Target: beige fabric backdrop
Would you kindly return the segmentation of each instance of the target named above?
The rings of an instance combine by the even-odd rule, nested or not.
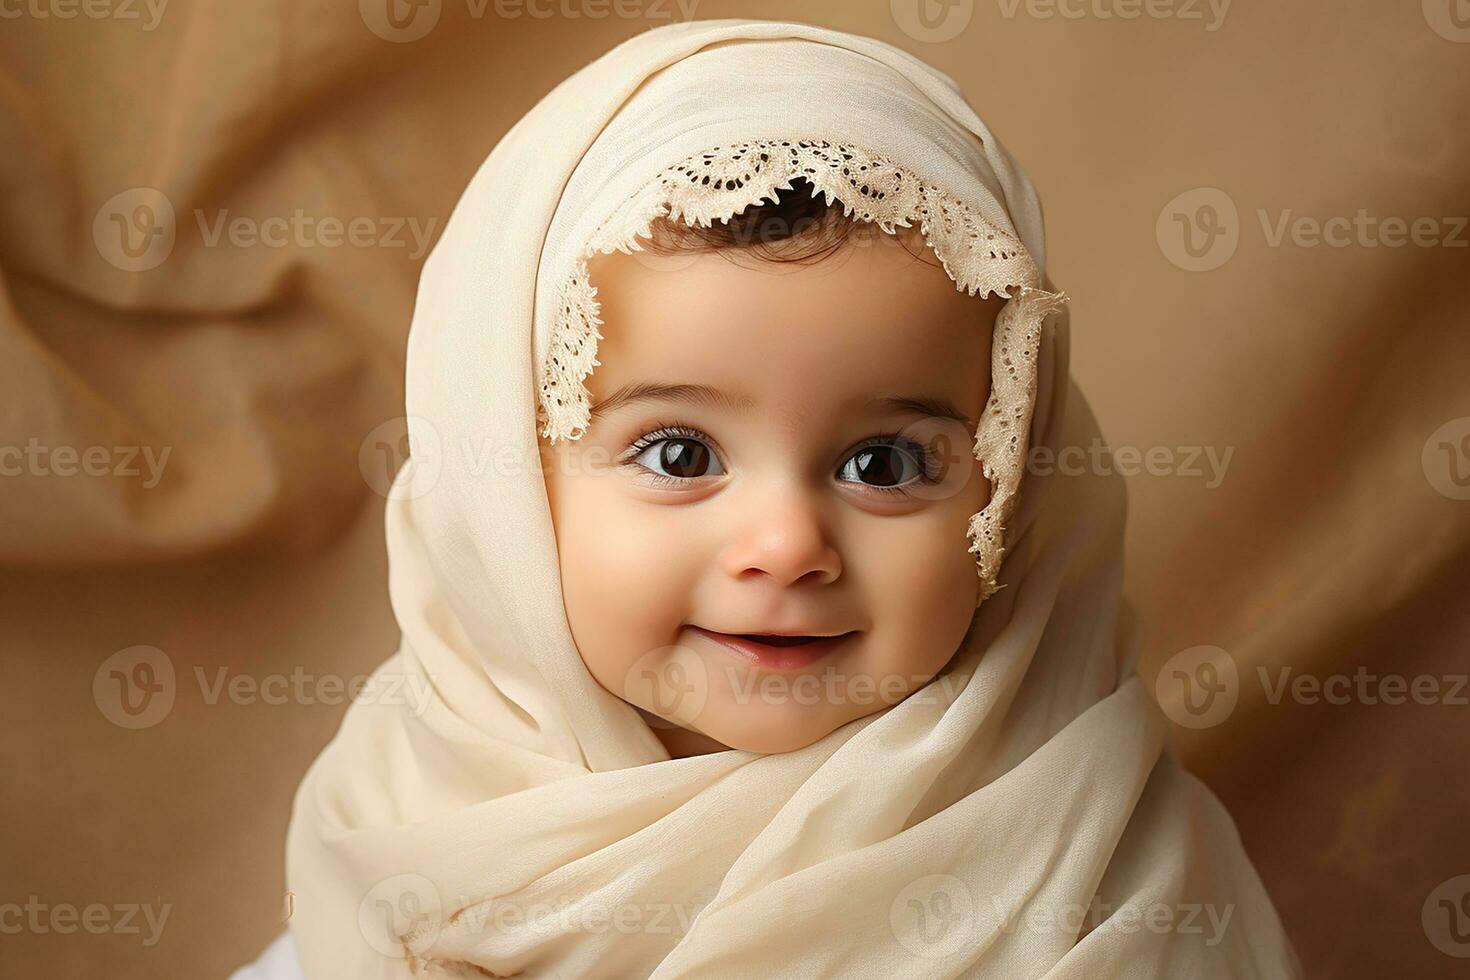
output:
[[[1129,587],[1145,627],[1144,672],[1169,687],[1188,647],[1221,647],[1225,700],[1177,731],[1186,760],[1228,803],[1312,977],[1458,976],[1465,952],[1437,905],[1470,870],[1470,708],[1446,702],[1470,661],[1470,489],[1470,276],[1469,36],[1439,3],[1216,1],[960,2],[926,28],[909,0],[838,3],[699,0],[432,0],[390,22],[386,0],[246,4],[28,1],[6,6],[0,46],[0,613],[3,629],[0,904],[40,905],[39,924],[0,938],[0,975],[221,976],[260,951],[283,917],[282,844],[292,789],[344,710],[340,688],[393,650],[378,493],[399,447],[402,351],[423,252],[488,149],[551,86],[626,35],[687,15],[790,18],[880,37],[951,73],[1033,177],[1048,209],[1051,273],[1074,298],[1074,368],[1112,442],[1153,462],[1131,479]],[[173,705],[158,719],[125,714],[109,670],[137,680],[135,646],[157,647],[173,672]],[[156,943],[144,916],[99,935],[49,914],[95,903],[168,911]],[[1275,694],[1285,668],[1308,683],[1346,676],[1346,704]],[[1370,703],[1390,674],[1439,692],[1438,703]],[[1386,218],[1421,221],[1418,245],[1378,226]],[[1310,223],[1338,217],[1335,242],[1312,244]],[[1185,248],[1205,245],[1211,213],[1226,232],[1198,261]]]

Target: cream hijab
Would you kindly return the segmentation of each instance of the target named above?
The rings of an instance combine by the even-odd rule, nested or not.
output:
[[[470,183],[424,269],[408,347],[407,406],[414,457],[397,478],[387,514],[391,601],[404,635],[374,690],[426,691],[428,697],[356,703],[299,788],[287,845],[292,930],[307,979],[431,977],[1286,977],[1297,973],[1282,927],[1221,805],[1162,750],[1163,724],[1139,680],[1124,675],[1120,588],[1126,496],[1117,476],[1021,475],[1026,447],[1087,444],[1099,430],[1069,374],[1067,316],[1045,280],[1041,210],[1030,183],[945,76],[900,50],[871,39],[786,21],[712,20],[665,27],[635,36],[558,85],[501,140]],[[581,662],[568,628],[536,439],[579,436],[599,322],[585,261],[590,251],[629,248],[659,213],[703,223],[754,202],[798,173],[885,230],[918,223],[960,289],[1009,295],[994,342],[994,394],[974,448],[997,489],[970,529],[985,595],[967,642],[941,676],[900,704],[849,724],[801,751],[765,756],[735,750],[674,760],[632,706],[598,686]]]

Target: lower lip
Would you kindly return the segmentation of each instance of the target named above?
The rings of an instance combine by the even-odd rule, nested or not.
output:
[[[775,646],[740,637],[711,631],[698,627],[691,627],[695,632],[714,641],[743,661],[771,671],[794,671],[802,669],[824,658],[840,647],[855,634],[849,633],[791,646]]]

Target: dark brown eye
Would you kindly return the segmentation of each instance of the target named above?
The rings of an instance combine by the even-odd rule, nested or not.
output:
[[[900,486],[924,475],[924,468],[915,454],[898,445],[881,444],[864,447],[852,456],[837,475],[841,479],[880,488]]]
[[[658,439],[646,447],[635,457],[635,461],[660,476],[678,479],[691,479],[723,473],[716,455],[700,440],[682,437]]]

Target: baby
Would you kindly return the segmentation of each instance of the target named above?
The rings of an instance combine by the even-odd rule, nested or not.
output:
[[[851,219],[798,178],[790,189],[709,228],[659,220],[642,252],[597,255],[588,264],[604,318],[597,366],[585,382],[594,402],[590,425],[578,440],[541,444],[568,619],[586,668],[604,688],[635,705],[674,757],[733,748],[765,753],[792,751],[906,697],[944,669],[972,623],[980,585],[966,541],[967,522],[989,499],[990,487],[969,449],[989,393],[988,363],[994,320],[1005,299],[961,293],[913,227],[892,235]]]
[[[1220,804],[1164,751],[1164,721],[1143,683],[1119,669],[1126,489],[1117,473],[1026,472],[1026,453],[1101,439],[1095,417],[1069,375],[1066,299],[1048,280],[1040,200],[1023,172],[945,74],[878,40],[793,22],[725,19],[663,27],[636,35],[565,80],[505,135],[470,182],[424,268],[407,347],[405,413],[417,445],[443,448],[400,470],[384,517],[399,648],[378,670],[429,692],[418,711],[355,704],[298,789],[286,848],[292,934],[271,955],[298,960],[306,979],[500,976],[605,978],[832,977],[1294,977],[1280,923]],[[1231,914],[1219,937],[1137,924],[1207,906]],[[468,445],[496,464],[470,467],[452,454]]]

